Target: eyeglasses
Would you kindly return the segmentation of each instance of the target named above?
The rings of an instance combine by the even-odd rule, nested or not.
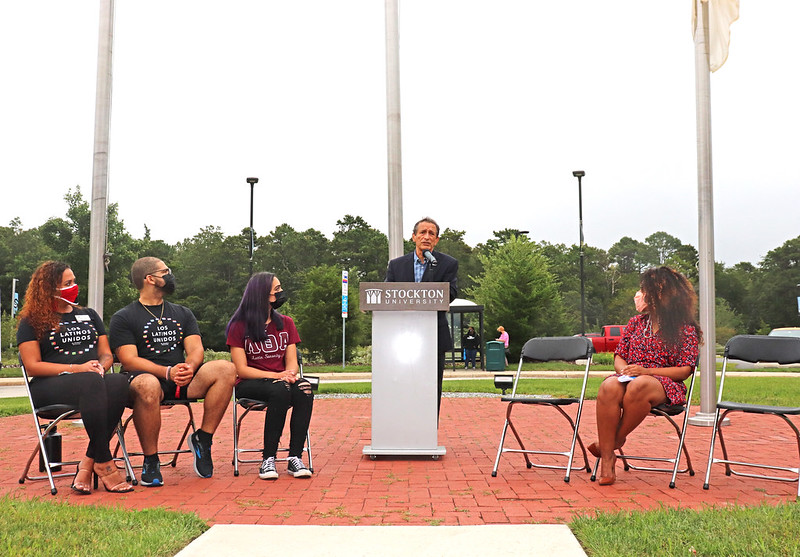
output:
[[[159,278],[161,278],[165,275],[167,274],[171,274],[171,270],[168,266],[167,268],[161,269],[148,274],[147,276],[155,276]],[[156,273],[163,273],[160,275],[156,275]]]

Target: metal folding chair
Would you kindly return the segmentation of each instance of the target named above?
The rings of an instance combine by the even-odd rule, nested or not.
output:
[[[63,466],[78,465],[81,460],[59,461],[53,461],[46,447],[48,437],[56,433],[58,425],[67,420],[81,420],[80,412],[77,406],[65,404],[55,404],[37,408],[34,403],[29,384],[29,378],[25,368],[20,359],[20,365],[34,421],[37,437],[37,443],[30,456],[19,479],[20,485],[27,480],[35,481],[47,479],[49,481],[51,494],[56,496],[57,490],[53,478],[74,477],[74,472],[53,472],[60,470]],[[30,475],[30,468],[38,453],[46,475]],[[132,477],[133,472],[127,452],[123,448],[123,456],[114,460],[121,460],[124,464],[126,475]],[[117,428],[116,433],[118,440],[122,439],[121,430]],[[97,477],[94,475],[95,489],[97,488]]]
[[[534,338],[527,341],[523,347],[517,372],[515,376],[511,395],[501,397],[501,401],[508,402],[505,421],[502,431],[497,455],[491,477],[496,477],[501,455],[506,452],[523,454],[527,467],[558,469],[566,471],[565,482],[569,482],[571,470],[584,468],[587,472],[591,471],[585,447],[578,433],[592,357],[592,343],[587,337],[551,337],[547,338]],[[555,398],[536,396],[526,396],[517,394],[523,364],[525,360],[542,362],[558,360],[565,361],[574,361],[581,359],[586,360],[579,397]],[[511,418],[513,408],[519,404],[533,406],[548,406],[557,410],[569,423],[572,430],[572,437],[569,451],[535,450],[526,448]],[[568,463],[564,466],[532,462],[528,454],[564,456]],[[583,455],[584,467],[573,467],[574,454],[576,442],[580,445]],[[504,447],[507,429],[510,428],[520,447],[519,449]],[[577,404],[577,411],[574,420],[563,408]]]
[[[752,363],[761,362],[775,362],[781,364],[800,363],[800,338],[772,336],[740,335],[730,338],[725,348],[722,373],[720,380],[715,418],[715,423],[710,442],[708,464],[703,488],[708,490],[712,464],[725,464],[726,475],[732,475],[781,481],[798,482],[797,498],[800,498],[800,466],[778,466],[773,464],[730,460],[724,439],[722,423],[731,412],[742,412],[745,416],[749,414],[772,415],[784,421],[794,433],[798,451],[800,454],[800,434],[797,427],[788,416],[800,416],[800,407],[785,407],[760,404],[754,404],[738,401],[723,400],[723,395],[728,361],[733,360],[740,360]],[[794,474],[790,477],[741,472],[733,467],[750,467],[789,472]],[[715,442],[718,435],[724,459],[714,458]]]
[[[233,439],[234,443],[233,456],[234,476],[239,476],[239,463],[262,463],[262,458],[247,459],[239,456],[243,453],[263,453],[263,447],[257,448],[239,448],[239,440],[242,421],[251,412],[265,412],[268,406],[266,402],[254,399],[237,397],[235,386],[233,392]],[[300,377],[306,379],[311,385],[313,391],[318,390],[319,378],[303,375],[302,357],[299,350],[297,354]],[[310,435],[307,430],[304,451],[308,457],[308,467],[310,471],[314,472],[312,456]],[[279,452],[288,452],[288,447],[278,447]],[[237,410],[240,405],[244,411],[239,416]],[[283,458],[276,461],[284,461],[288,458]]]
[[[677,474],[688,472],[691,477],[695,475],[688,450],[685,445],[685,437],[688,424],[689,412],[697,371],[696,365],[692,373],[687,394],[687,403],[683,405],[677,405],[661,404],[651,409],[649,416],[665,418],[673,427],[677,435],[677,449],[674,457],[646,456],[627,455],[621,448],[617,450],[617,455],[622,461],[625,472],[631,469],[636,470],[663,472],[672,472],[669,488],[674,488]],[[671,463],[673,467],[635,466],[628,461],[643,461]],[[600,460],[598,457],[592,470],[591,481],[595,481]],[[686,457],[686,468],[680,469],[681,452]],[[683,414],[683,420],[682,427],[678,425],[673,418]]]

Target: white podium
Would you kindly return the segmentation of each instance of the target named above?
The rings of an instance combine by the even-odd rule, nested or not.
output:
[[[360,309],[373,312],[372,329],[372,417],[371,444],[364,447],[362,452],[374,459],[380,455],[408,456],[415,455],[430,455],[435,459],[447,453],[445,447],[438,445],[437,330],[437,311],[446,311],[449,307],[449,283],[380,282],[360,284]]]

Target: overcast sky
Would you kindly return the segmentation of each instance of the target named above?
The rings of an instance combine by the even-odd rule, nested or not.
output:
[[[584,234],[587,244],[607,249],[624,235],[640,240],[661,230],[697,247],[697,179],[694,46],[691,33],[691,2],[564,0],[400,0],[404,231],[425,214],[436,218],[442,227],[462,230],[473,247],[503,228],[528,229],[533,240],[569,244],[578,243],[578,188],[572,170],[583,169]],[[255,229],[262,236],[284,221],[300,231],[313,227],[330,237],[344,214],[358,215],[387,233],[387,198],[384,3],[379,0],[226,0],[116,0],[109,193],[130,233],[139,238],[149,226],[153,237],[175,243],[212,224],[233,235],[249,225],[249,175],[261,178],[255,190]],[[799,170],[794,167],[800,153],[796,24],[800,19],[800,2],[741,0],[740,19],[732,25],[729,61],[711,77],[716,260],[731,265],[743,260],[756,263],[770,250],[798,235]],[[88,200],[91,188],[99,2],[46,0],[33,2],[0,0],[0,154],[0,226],[19,216],[25,229],[65,213],[64,193],[78,184]]]

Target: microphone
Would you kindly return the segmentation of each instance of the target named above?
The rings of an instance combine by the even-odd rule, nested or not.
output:
[[[430,263],[431,267],[436,267],[438,263],[438,262],[431,252],[430,250],[423,250],[423,255],[426,260],[426,261]]]

